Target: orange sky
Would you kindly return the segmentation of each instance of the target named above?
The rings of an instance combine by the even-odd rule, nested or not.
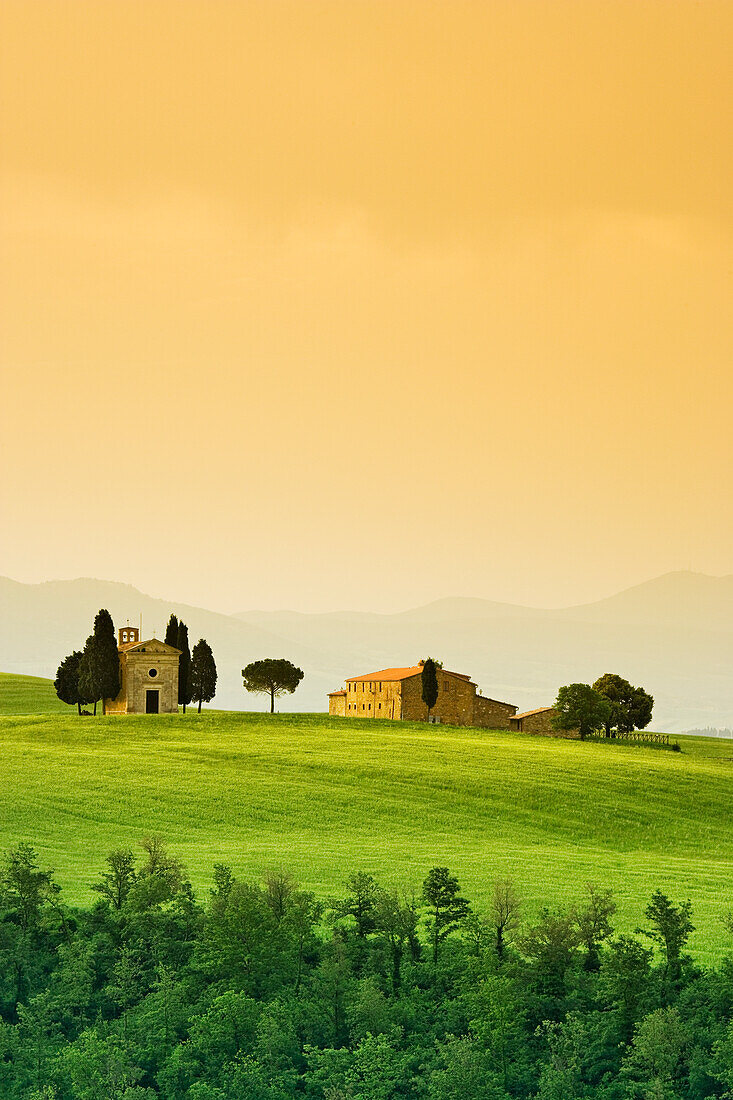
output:
[[[262,607],[397,609],[443,595],[462,594],[550,605],[589,599],[673,568],[733,573],[731,56],[733,7],[729,0],[481,0],[368,0],[203,0],[3,0],[0,11],[1,230],[0,573],[26,581],[85,575],[129,581],[150,592],[228,610]]]

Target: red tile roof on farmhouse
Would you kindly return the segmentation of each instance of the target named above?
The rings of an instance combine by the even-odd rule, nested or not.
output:
[[[514,720],[554,710],[555,708],[551,706],[547,707],[543,707],[516,714],[513,716]]]
[[[410,667],[402,668],[390,668],[367,674],[346,679],[346,683],[355,682],[384,681],[399,681],[413,677],[422,673],[422,664]],[[463,680],[470,682],[470,678],[468,675],[450,672],[448,670],[440,669],[437,671],[455,676]]]
[[[336,696],[345,695],[348,693],[344,690],[339,690],[329,693],[328,692],[329,696]]]

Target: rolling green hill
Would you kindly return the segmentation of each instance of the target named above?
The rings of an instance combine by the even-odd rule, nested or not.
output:
[[[0,672],[0,715],[39,714],[53,713],[69,715],[69,707],[60,701],[56,695],[52,680],[39,677]]]
[[[644,747],[544,739],[506,733],[307,715],[268,716],[228,712],[131,718],[80,718],[67,708],[66,715],[0,717],[0,757],[3,763],[0,812],[4,848],[23,839],[36,845],[71,899],[86,903],[93,897],[88,887],[111,847],[136,844],[144,833],[160,832],[184,860],[197,887],[208,886],[215,861],[254,875],[281,864],[323,897],[340,889],[347,875],[361,868],[387,883],[407,887],[418,885],[431,865],[446,864],[456,873],[467,896],[479,904],[496,875],[512,875],[521,887],[529,910],[579,897],[586,880],[612,887],[619,898],[619,925],[630,930],[643,922],[643,909],[654,887],[693,901],[697,931],[691,942],[700,957],[713,960],[726,942],[719,915],[733,903],[733,833],[730,820],[733,750],[729,743],[685,737],[682,754]]]

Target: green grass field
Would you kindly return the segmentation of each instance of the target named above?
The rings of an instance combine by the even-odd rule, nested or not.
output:
[[[69,715],[72,710],[57,698],[53,685],[53,681],[42,678],[0,672],[0,715],[41,714],[51,713]]]
[[[195,886],[208,887],[214,862],[228,862],[237,871],[255,875],[281,864],[322,897],[339,891],[346,877],[359,868],[373,873],[387,885],[418,886],[430,866],[446,863],[458,876],[465,894],[479,905],[496,875],[511,875],[518,882],[530,913],[546,902],[557,904],[579,897],[587,880],[614,888],[619,905],[619,927],[629,931],[643,922],[643,909],[652,890],[659,887],[678,900],[692,898],[697,929],[691,943],[699,958],[713,962],[730,942],[718,918],[733,902],[733,746],[730,742],[682,738],[683,753],[609,743],[582,743],[505,733],[370,720],[329,719],[322,715],[269,715],[220,712],[155,717],[81,718],[66,706],[62,714],[0,716],[0,827],[5,848],[23,839],[35,844],[72,901],[86,904],[93,896],[88,887],[111,847],[135,844],[145,832],[160,832],[187,865]],[[14,697],[27,703],[34,686],[6,695],[4,678],[0,688],[5,713]]]

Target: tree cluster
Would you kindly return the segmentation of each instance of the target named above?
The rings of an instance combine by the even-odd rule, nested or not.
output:
[[[593,684],[575,683],[559,688],[556,703],[555,727],[560,730],[578,730],[582,739],[602,733],[607,737],[623,736],[637,729],[645,729],[651,720],[654,701],[653,697],[640,687],[636,687],[617,674],[607,673],[597,679]]]
[[[209,702],[215,696],[217,680],[217,669],[211,648],[206,640],[202,638],[198,640],[191,653],[187,625],[174,614],[171,614],[166,630],[165,639],[166,643],[180,650],[178,688],[178,702],[185,715],[187,706],[194,702],[200,714],[202,702]]]
[[[82,651],[75,650],[60,663],[54,684],[58,698],[70,705],[76,705],[80,714],[82,706],[93,705],[95,716],[97,712],[97,703],[101,700],[103,713],[105,709],[105,699],[115,699],[120,689],[119,657],[114,625],[109,611],[101,608],[95,617],[92,633],[87,639]]]
[[[214,865],[212,888],[203,903],[194,893],[185,868],[158,836],[147,836],[137,850],[113,850],[92,886],[98,901],[87,911],[66,905],[53,874],[26,843],[10,851],[0,866],[0,1096],[5,1100],[498,1100],[701,1100],[732,1095],[733,1083],[733,955],[711,970],[694,965],[686,950],[693,923],[689,902],[677,903],[658,890],[652,895],[635,936],[615,932],[616,903],[608,890],[592,885],[575,905],[547,908],[524,920],[516,887],[506,878],[493,882],[485,908],[472,907],[448,867],[432,867],[419,890],[401,895],[362,870],[351,874],[341,895],[323,903],[281,868],[268,871],[259,882],[240,877],[227,865]]]

